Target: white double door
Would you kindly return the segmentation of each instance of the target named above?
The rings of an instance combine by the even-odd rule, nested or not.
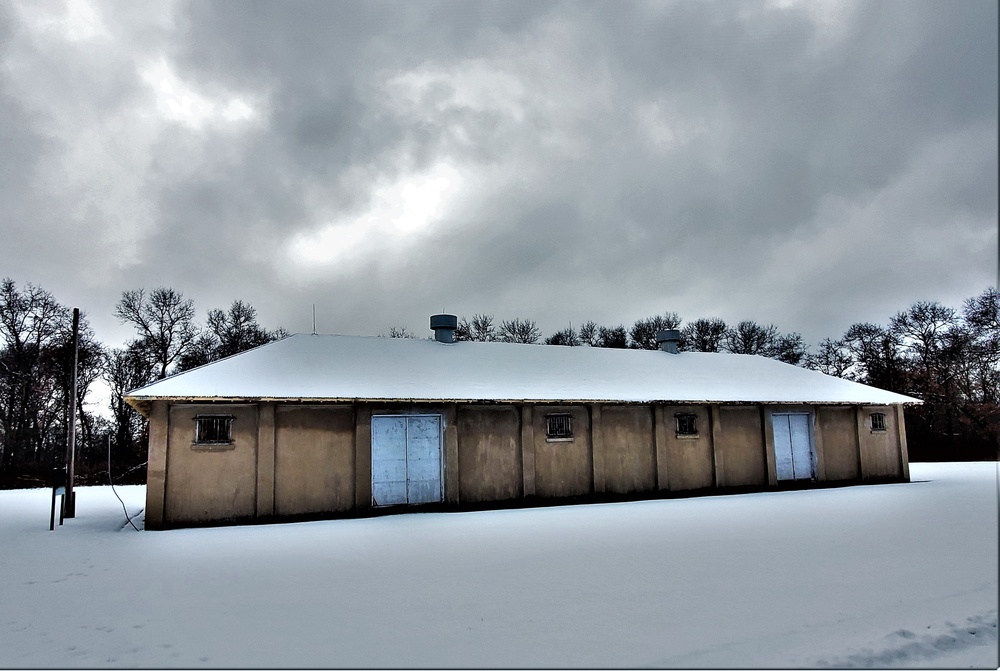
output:
[[[772,418],[777,480],[794,480],[811,479],[815,477],[815,462],[811,426],[811,415],[804,413],[773,413]]]
[[[372,505],[378,506],[440,502],[442,498],[442,419],[440,415],[378,415],[372,417]]]

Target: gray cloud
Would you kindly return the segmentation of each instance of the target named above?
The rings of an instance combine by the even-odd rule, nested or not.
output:
[[[92,12],[0,7],[0,112],[10,122],[1,136],[0,202],[6,215],[0,274],[38,283],[89,310],[101,336],[120,338],[109,312],[121,289],[169,284],[197,300],[200,312],[242,298],[257,306],[266,324],[307,331],[313,302],[323,331],[376,333],[398,324],[424,334],[428,314],[441,309],[536,318],[546,332],[590,318],[615,324],[671,309],[686,317],[757,318],[815,339],[838,335],[855,320],[883,321],[918,298],[956,303],[995,281],[997,238],[997,9],[994,2],[845,4],[659,3],[372,2],[95,4]]]

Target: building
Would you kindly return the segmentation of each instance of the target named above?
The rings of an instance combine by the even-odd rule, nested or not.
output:
[[[838,483],[909,481],[903,406],[919,400],[757,356],[676,351],[677,331],[660,332],[662,350],[653,351],[453,341],[454,316],[432,316],[433,340],[299,334],[129,392],[126,402],[150,419],[146,527],[152,529],[194,525],[347,515],[426,504],[499,507],[574,497],[601,499]]]

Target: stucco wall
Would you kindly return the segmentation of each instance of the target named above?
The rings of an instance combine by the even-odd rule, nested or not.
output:
[[[497,501],[521,497],[523,493],[522,462],[520,447],[520,414],[516,406],[459,406],[457,412],[457,425],[460,502]]]
[[[664,417],[664,434],[666,445],[668,484],[669,490],[678,491],[712,487],[714,479],[714,459],[711,438],[711,420],[708,406],[664,406],[662,410]],[[695,414],[698,432],[697,436],[678,436],[676,432],[676,414]]]
[[[824,473],[818,474],[829,481],[850,480],[859,478],[859,458],[855,411],[853,407],[833,406],[817,407],[816,416],[818,432],[822,439],[822,446]]]
[[[656,487],[656,461],[652,409],[648,406],[603,406],[601,414],[601,430],[603,440],[604,488],[607,493],[626,493],[642,491],[654,491]]]
[[[169,411],[169,422],[164,519],[167,524],[190,523],[253,517],[255,513],[257,432],[257,407],[252,405],[172,405]],[[195,417],[200,414],[224,414],[233,416],[232,444],[223,446],[195,446]]]
[[[593,492],[593,466],[590,439],[590,428],[589,409],[584,406],[536,406],[532,414],[533,422],[535,481],[535,494],[540,497],[550,497],[584,495]],[[571,415],[574,435],[571,441],[554,441],[546,438],[546,415],[555,413]]]
[[[760,412],[758,406],[714,406],[713,431],[715,451],[717,484],[721,486],[768,485],[768,474]]]
[[[896,478],[901,476],[898,428],[894,408],[883,406],[866,406],[858,409],[858,432],[860,440],[862,479]],[[885,413],[885,431],[874,431],[871,426],[871,413]]]
[[[350,406],[280,406],[276,410],[275,425],[274,510],[276,515],[287,515],[348,510],[355,505],[354,477],[355,470],[354,427],[354,411]]]
[[[260,517],[330,513],[371,507],[371,414],[442,414],[445,501],[453,504],[513,500],[527,495],[548,498],[608,493],[616,494],[775,484],[770,413],[788,411],[790,407],[728,406],[557,405],[413,404],[300,405],[265,402],[258,405],[175,404],[159,401],[152,405],[147,506],[147,528]],[[901,453],[900,409],[895,407],[802,406],[799,410],[813,413],[818,479],[830,481],[905,479],[908,475]],[[214,446],[193,445],[197,414],[229,414],[234,416],[232,445]],[[545,418],[552,413],[572,416],[572,440],[547,439]],[[695,414],[698,432],[696,436],[677,436],[675,414]],[[873,431],[870,421],[871,412],[884,412],[886,431]]]

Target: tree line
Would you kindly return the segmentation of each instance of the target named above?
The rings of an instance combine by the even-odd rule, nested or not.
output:
[[[919,301],[892,316],[885,325],[866,322],[853,324],[840,338],[823,338],[812,351],[798,332],[782,333],[775,325],[746,320],[731,326],[717,317],[701,318],[685,323],[675,311],[638,319],[631,325],[599,325],[592,320],[560,330],[544,339],[535,321],[522,318],[497,321],[492,314],[474,314],[471,319],[462,316],[455,334],[456,340],[642,349],[657,349],[656,332],[672,328],[680,331],[679,351],[759,355],[921,399],[924,404],[905,408],[908,449],[911,460],[938,460],[997,459],[1000,454],[1000,297],[993,286],[964,301],[960,310],[931,301]],[[405,328],[395,327],[387,334],[391,337],[413,337]]]
[[[217,360],[288,335],[283,329],[267,330],[258,323],[254,307],[237,299],[226,309],[209,309],[204,324],[197,322],[194,302],[173,289],[160,287],[147,292],[144,288],[125,292],[113,310],[116,318],[135,328],[135,337],[119,348],[102,345],[82,312],[79,327],[75,471],[80,484],[106,482],[110,472],[116,483],[144,483],[148,440],[146,420],[124,403],[123,396],[129,391],[174,374]],[[72,309],[60,304],[50,292],[30,284],[21,289],[9,277],[0,282],[0,488],[47,484],[51,468],[62,466],[65,460],[72,386]],[[89,410],[84,404],[99,379],[111,390],[106,414]]]
[[[535,320],[520,318],[499,321],[485,313],[459,319],[456,340],[643,349],[657,349],[656,332],[667,329],[680,330],[679,350],[761,355],[925,400],[923,405],[906,408],[908,441],[912,460],[997,459],[1000,439],[1000,294],[990,287],[956,309],[933,302],[918,302],[891,317],[887,324],[855,323],[839,339],[824,338],[812,352],[798,332],[782,333],[775,325],[746,320],[731,326],[719,318],[700,318],[685,323],[675,311],[638,319],[631,325],[602,325],[588,320],[544,337]],[[135,336],[121,347],[109,347],[100,342],[82,313],[79,330],[76,473],[81,484],[106,482],[109,471],[117,482],[144,483],[148,435],[146,421],[122,401],[125,393],[155,381],[287,336],[287,330],[263,328],[252,305],[236,299],[227,309],[210,309],[200,323],[192,300],[171,288],[125,290],[114,309],[114,316],[135,329]],[[72,385],[72,311],[43,289],[29,284],[21,289],[7,277],[0,284],[0,487],[46,485],[50,469],[64,462]],[[111,390],[106,413],[92,412],[84,404],[99,379]],[[415,335],[403,327],[391,327],[385,336],[411,338]]]

